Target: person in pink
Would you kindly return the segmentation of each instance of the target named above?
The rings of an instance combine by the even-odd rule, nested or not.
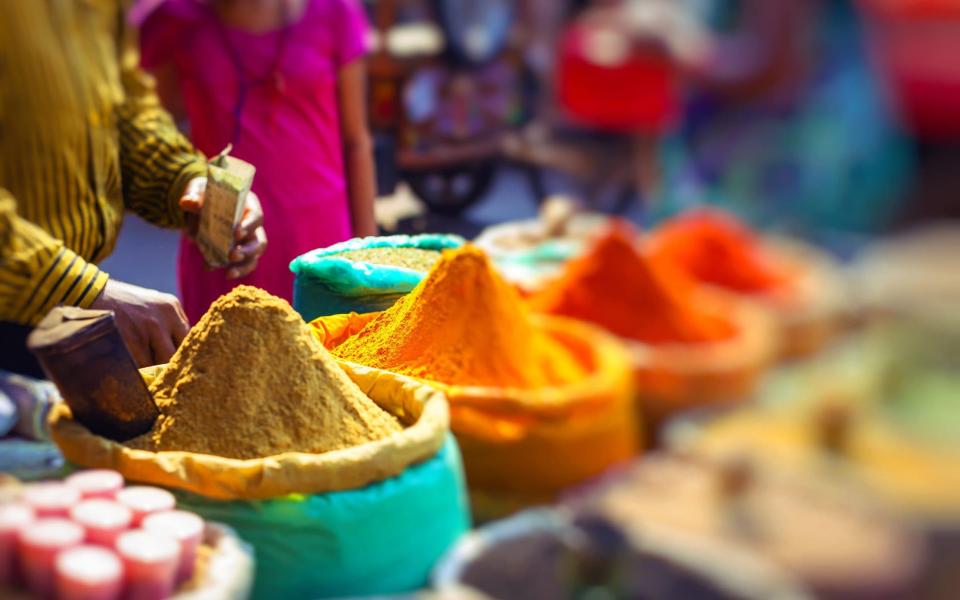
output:
[[[358,236],[376,235],[373,207],[375,191],[372,146],[366,120],[364,57],[367,23],[359,0],[167,0],[139,6],[130,15],[141,28],[142,65],[156,75],[162,100],[173,113],[185,116],[193,143],[210,157],[232,144],[232,155],[254,164],[257,170],[253,186],[261,201],[270,245],[254,273],[238,279],[235,272],[209,272],[195,243],[187,237],[181,239],[178,260],[178,283],[183,305],[190,320],[195,323],[213,301],[239,283],[257,286],[290,301],[294,279],[288,267],[291,260],[304,252]]]

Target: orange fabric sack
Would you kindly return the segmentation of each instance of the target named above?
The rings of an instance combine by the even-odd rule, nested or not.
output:
[[[582,381],[561,387],[526,389],[449,385],[428,381],[433,386],[445,392],[450,403],[451,427],[460,445],[476,517],[481,520],[497,517],[526,506],[552,501],[564,490],[602,473],[612,466],[630,459],[640,450],[640,440],[634,415],[632,372],[628,353],[620,342],[599,329],[584,323],[557,317],[536,317],[552,337],[566,346],[586,366],[589,373]],[[379,313],[352,314],[318,318],[311,323],[315,333],[328,349],[337,346],[363,327]]]

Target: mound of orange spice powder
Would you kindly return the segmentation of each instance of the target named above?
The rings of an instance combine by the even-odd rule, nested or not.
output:
[[[334,355],[351,362],[452,385],[511,387],[528,389],[566,384],[586,377],[586,369],[570,351],[533,320],[515,289],[496,273],[486,255],[475,247],[467,245],[459,249],[445,252],[440,260],[416,288],[370,322],[358,333],[331,350]]]
[[[586,253],[568,263],[562,274],[528,299],[529,304],[535,311],[572,317],[598,324],[621,337],[652,344],[709,342],[729,338],[736,332],[733,323],[713,305],[700,305],[703,292],[694,281],[668,266],[660,264],[643,254],[636,241],[637,232],[627,222],[615,222],[597,239]]]
[[[732,216],[715,210],[697,209],[683,214],[666,222],[656,230],[649,241],[649,252],[655,261],[669,263],[699,281],[745,294],[764,294],[785,289],[790,286],[796,273],[794,266],[782,263],[765,248],[760,238]]]

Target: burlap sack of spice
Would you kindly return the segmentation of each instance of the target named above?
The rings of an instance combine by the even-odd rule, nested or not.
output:
[[[223,500],[272,498],[290,494],[314,494],[356,488],[400,474],[408,467],[434,456],[443,445],[449,422],[448,409],[442,392],[406,377],[358,366],[344,365],[347,375],[380,407],[412,424],[401,432],[383,439],[353,447],[319,454],[287,453],[259,459],[241,460],[184,452],[151,452],[133,449],[93,434],[73,419],[68,407],[61,403],[52,410],[50,417],[51,434],[67,460],[79,466],[116,469],[129,480],[185,490],[209,498]],[[148,385],[159,368],[144,369]],[[223,393],[237,393],[234,389]]]
[[[450,403],[451,427],[461,448],[475,517],[482,520],[498,517],[521,508],[554,500],[560,492],[599,474],[614,465],[630,459],[639,452],[641,440],[634,414],[632,374],[629,357],[623,347],[616,339],[593,326],[560,317],[535,317],[548,334],[573,350],[589,371],[588,377],[570,385],[532,389],[447,385],[433,381],[427,383],[445,393]],[[319,339],[328,348],[335,347],[360,330],[380,313],[351,314],[318,318],[310,323]]]

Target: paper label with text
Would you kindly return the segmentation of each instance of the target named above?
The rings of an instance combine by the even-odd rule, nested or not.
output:
[[[222,267],[229,263],[229,253],[235,242],[234,231],[242,217],[246,197],[250,190],[256,169],[244,161],[227,155],[229,148],[209,162],[208,168],[207,183],[196,240],[197,244],[207,263],[212,267]]]

